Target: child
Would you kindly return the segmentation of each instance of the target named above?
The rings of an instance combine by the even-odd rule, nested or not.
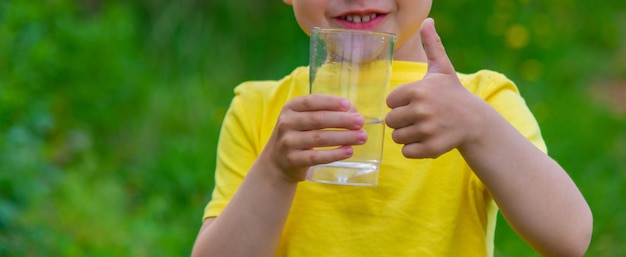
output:
[[[326,95],[308,95],[308,67],[299,67],[280,81],[249,82],[239,85],[223,124],[220,137],[215,188],[212,199],[205,210],[204,221],[192,251],[195,256],[492,256],[496,214],[498,209],[517,233],[540,254],[546,256],[583,256],[591,238],[592,216],[586,201],[565,171],[548,156],[536,122],[513,83],[496,72],[484,71],[469,75],[457,74],[448,58],[429,14],[432,0],[283,0],[292,6],[299,25],[309,35],[311,27],[332,27],[390,32],[397,35],[391,87],[387,97],[386,132],[378,187],[342,186],[303,182],[308,166],[347,159],[352,153],[352,145],[364,144],[368,136],[362,131],[363,117],[352,111],[348,100]],[[312,150],[322,146],[337,146],[332,150]]]

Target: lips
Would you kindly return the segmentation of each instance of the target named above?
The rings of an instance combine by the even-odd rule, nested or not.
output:
[[[336,20],[342,28],[351,29],[371,30],[375,30],[380,23],[385,18],[386,14],[381,12],[375,11],[364,11],[360,12],[352,12],[343,14],[335,17]]]
[[[350,22],[359,23],[370,22],[368,21],[373,20],[379,15],[376,13],[372,13],[374,14],[364,15],[365,16],[359,15],[348,15],[339,17],[339,18]]]

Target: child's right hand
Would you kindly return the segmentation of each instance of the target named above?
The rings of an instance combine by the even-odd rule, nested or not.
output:
[[[257,165],[262,165],[267,168],[267,172],[277,172],[279,176],[290,182],[299,182],[305,180],[307,168],[314,165],[329,163],[349,158],[353,153],[351,145],[363,145],[367,139],[366,133],[362,129],[365,120],[351,105],[348,100],[335,96],[314,94],[298,97],[287,102],[283,108],[275,126],[273,133],[257,161]],[[313,149],[318,147],[332,147],[323,150]]]

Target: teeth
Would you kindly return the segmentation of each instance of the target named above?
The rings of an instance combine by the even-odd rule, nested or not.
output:
[[[344,16],[343,19],[344,19],[351,22],[357,23],[368,22],[371,20],[375,19],[377,16],[377,14],[373,13],[375,14],[365,15],[366,16],[350,15]]]

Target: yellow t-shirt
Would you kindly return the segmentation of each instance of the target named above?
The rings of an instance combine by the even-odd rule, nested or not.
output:
[[[391,137],[391,128],[385,130],[383,157],[380,167],[379,185],[375,187],[340,186],[307,182],[300,183],[277,250],[276,256],[470,256],[493,256],[493,239],[497,208],[491,196],[482,183],[471,170],[457,150],[453,150],[435,159],[407,159],[400,154],[402,146],[394,143]],[[214,193],[205,210],[204,218],[219,216],[234,194],[270,136],[282,107],[288,100],[298,96],[308,94],[308,67],[299,67],[280,81],[260,81],[243,83],[235,89],[235,96],[225,117],[219,140]],[[501,74],[489,71],[481,71],[470,75],[459,74],[459,78],[466,88],[486,101],[533,143],[542,150],[546,151],[537,123],[521,97],[515,85]],[[421,80],[427,71],[426,64],[409,62],[394,61],[390,90],[401,84]]]

